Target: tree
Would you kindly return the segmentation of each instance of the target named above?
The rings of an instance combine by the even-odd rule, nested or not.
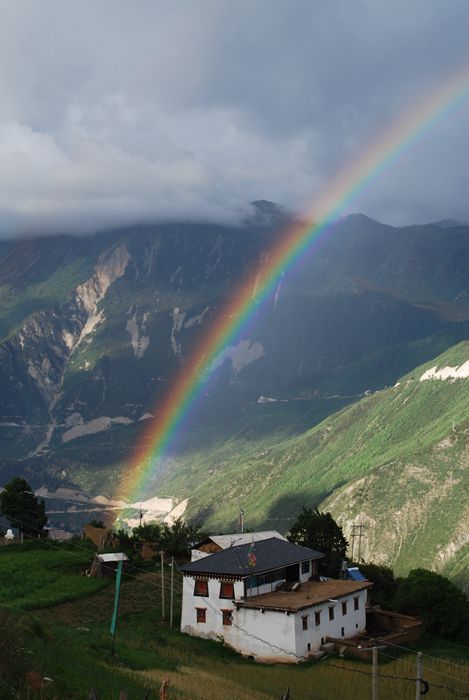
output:
[[[141,544],[146,543],[150,543],[156,545],[157,547],[161,547],[161,543],[163,527],[160,523],[154,521],[146,523],[132,529],[132,538],[133,542]]]
[[[5,487],[4,491],[0,495],[0,509],[2,514],[9,520],[13,527],[17,528],[27,536],[33,537],[37,537],[42,531],[47,522],[47,516],[45,512],[45,504],[43,499],[39,500],[35,497],[31,487],[26,480],[16,477],[11,480]]]
[[[302,511],[292,527],[288,536],[288,540],[297,544],[315,549],[325,554],[326,558],[322,568],[325,575],[336,577],[340,575],[342,561],[345,557],[348,545],[341,528],[335,521],[330,512],[325,513],[303,507]]]
[[[416,569],[411,571],[406,578],[398,582],[398,588],[393,601],[395,608],[401,613],[418,616],[424,622],[427,632],[451,639],[459,639],[463,640],[469,628],[469,601],[465,594],[454,584],[448,579],[436,573],[423,569]]]
[[[179,559],[187,559],[190,555],[190,549],[195,542],[199,541],[206,536],[202,533],[198,525],[184,522],[180,517],[170,526],[166,522],[163,526],[161,538],[162,549],[168,554]]]
[[[371,563],[360,563],[359,567],[361,572],[368,580],[373,582],[373,587],[369,591],[369,597],[372,604],[376,605],[380,605],[387,609],[392,605],[392,601],[398,587],[398,583],[394,577],[393,570],[388,567]]]

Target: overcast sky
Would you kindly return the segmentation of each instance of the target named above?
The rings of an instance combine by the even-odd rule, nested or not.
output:
[[[0,0],[0,233],[2,237],[39,231],[90,230],[109,225],[160,219],[237,220],[251,200],[265,198],[299,211],[310,205],[321,188],[378,133],[424,95],[467,63],[468,0],[189,0],[65,0]],[[390,223],[417,223],[449,217],[469,220],[468,99],[434,127],[390,169],[369,185],[348,208]]]

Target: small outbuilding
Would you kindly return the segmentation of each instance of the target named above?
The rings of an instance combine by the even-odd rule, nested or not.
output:
[[[106,553],[102,554],[96,554],[93,560],[89,574],[90,576],[97,577],[114,577],[116,573],[117,567],[119,562],[123,561],[123,571],[125,572],[127,566],[128,558],[125,553]]]

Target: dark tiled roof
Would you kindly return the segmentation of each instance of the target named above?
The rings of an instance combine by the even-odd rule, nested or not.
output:
[[[255,566],[248,566],[251,543],[231,547],[180,567],[181,571],[187,575],[230,575],[240,577],[250,576],[285,567],[305,561],[322,558],[324,555],[318,551],[275,538],[254,542],[254,552],[256,560]]]

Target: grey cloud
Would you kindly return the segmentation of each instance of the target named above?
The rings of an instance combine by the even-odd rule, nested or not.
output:
[[[374,136],[433,85],[451,75],[464,61],[469,7],[463,1],[420,0],[390,3],[371,1],[270,0],[139,2],[27,0],[21,3],[0,2],[0,236],[36,231],[89,230],[102,226],[155,219],[190,218],[237,221],[251,199],[267,198],[301,210],[330,178]],[[448,117],[392,168],[363,191],[350,206],[387,221],[399,223],[451,216],[469,219],[463,184],[469,174],[465,152],[467,110],[463,105],[458,114]]]

